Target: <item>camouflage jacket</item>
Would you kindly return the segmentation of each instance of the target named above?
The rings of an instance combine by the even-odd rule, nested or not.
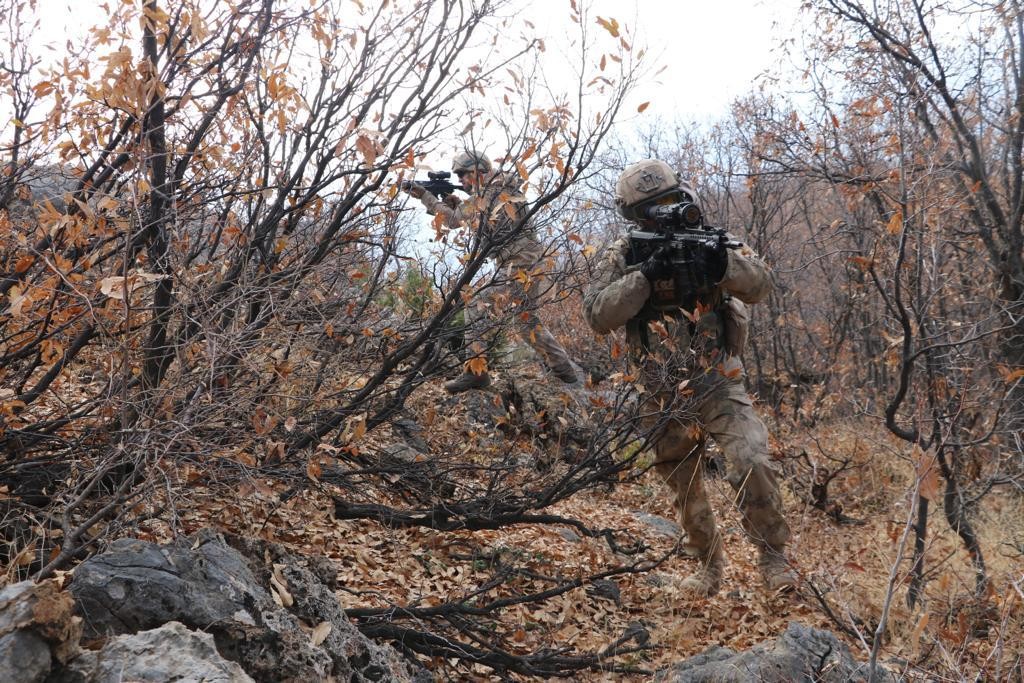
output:
[[[487,183],[476,192],[451,206],[448,202],[439,200],[428,192],[420,199],[430,214],[443,216],[444,223],[452,228],[467,226],[476,230],[481,238],[499,244],[492,255],[499,267],[532,269],[543,257],[543,249],[532,226],[525,222],[527,213],[527,200],[513,180],[506,176],[496,173],[490,177]]]
[[[683,367],[691,368],[701,351],[695,349],[697,341],[703,338],[705,350],[719,349],[703,360],[732,376],[742,373],[742,365],[739,356],[745,345],[748,326],[747,304],[757,303],[766,298],[770,290],[770,272],[766,264],[748,247],[727,250],[728,262],[724,277],[703,303],[702,310],[663,315],[655,318],[640,315],[652,291],[651,284],[636,266],[626,266],[630,249],[628,235],[612,242],[600,255],[590,284],[584,296],[584,316],[591,328],[599,334],[607,334],[623,326],[627,327],[627,341],[634,356],[638,358],[660,349],[669,351]]]

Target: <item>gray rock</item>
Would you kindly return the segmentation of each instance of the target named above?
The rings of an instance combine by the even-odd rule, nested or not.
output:
[[[689,544],[687,535],[680,525],[675,522],[661,516],[645,513],[639,513],[636,518],[649,527],[653,533],[675,540],[680,541],[679,552],[686,557],[697,558],[701,556],[699,550],[694,546]]]
[[[0,637],[0,680],[9,683],[38,683],[44,680],[51,670],[51,655],[49,646],[45,640],[31,631],[16,631]]]
[[[194,548],[184,543],[162,547],[148,542],[132,539],[120,539],[111,544],[107,551],[88,560],[77,568],[71,588],[85,622],[86,634],[91,637],[133,633],[158,627],[170,621],[180,621],[193,628],[203,629],[226,620],[255,627],[261,610],[271,599],[258,583],[245,561],[237,552],[211,537],[204,542],[197,538]]]
[[[32,604],[29,600],[33,595],[33,584],[29,580],[5,586],[0,592],[0,634],[12,632],[25,623],[31,620]]]
[[[682,527],[675,522],[660,516],[646,513],[637,514],[637,519],[649,527],[654,533],[675,539],[680,537],[683,533]]]
[[[213,635],[191,631],[178,622],[170,622],[157,629],[113,637],[106,642],[100,651],[84,652],[69,664],[57,679],[56,683],[120,683],[124,681],[162,683],[169,681],[201,681],[205,683],[252,683],[253,679],[236,663],[225,660],[216,649]]]
[[[581,537],[574,531],[570,529],[566,528],[558,528],[557,531],[558,535],[562,537],[565,540],[572,543],[577,543],[581,541]]]
[[[737,653],[730,649],[716,646],[699,655],[659,672],[654,680],[661,683],[847,683],[867,681],[867,666],[854,660],[847,646],[836,638],[832,633],[792,622],[781,636],[773,642],[760,644],[745,652]]]
[[[26,581],[6,586],[0,593],[0,681],[16,683],[42,681],[50,672],[52,666],[65,662],[77,653],[82,624],[73,614],[73,602],[69,594],[60,590],[57,583],[51,580],[36,584]]]
[[[208,531],[166,546],[128,539],[117,541],[104,553],[91,558],[77,568],[71,589],[78,600],[89,635],[97,636],[131,633],[154,628],[171,621],[212,634],[221,656],[238,663],[257,681],[305,680],[318,681],[334,676],[343,681],[410,680],[414,674],[391,647],[377,645],[362,635],[345,617],[329,587],[335,577],[321,564],[292,556],[272,544],[236,537],[226,538]],[[287,595],[281,607],[270,595],[272,564],[279,564],[278,581],[283,576]],[[331,624],[327,639],[316,645],[307,630],[325,621]]]
[[[405,443],[394,443],[382,447],[381,450],[383,454],[403,464],[411,464],[415,463],[422,458],[422,453]]]
[[[286,565],[282,572],[294,601],[291,612],[313,627],[327,622],[332,626],[322,645],[333,661],[333,677],[340,681],[367,681],[400,680],[399,674],[406,673],[407,665],[393,648],[380,646],[363,636],[345,615],[335,595],[314,572],[293,561],[289,562],[287,556],[279,556],[274,560]],[[241,544],[243,553],[249,556],[263,556],[274,551],[266,543],[233,536],[232,540],[236,545]]]

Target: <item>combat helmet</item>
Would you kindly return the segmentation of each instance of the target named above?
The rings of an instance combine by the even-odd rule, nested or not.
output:
[[[666,198],[671,198],[675,201],[684,201],[699,203],[698,197],[691,185],[681,179],[678,173],[665,162],[654,159],[647,159],[632,164],[623,170],[616,183],[614,200],[619,213],[628,220],[633,221],[639,220],[636,208]]]
[[[457,174],[461,172],[476,171],[486,173],[490,173],[493,169],[493,165],[490,159],[484,154],[471,149],[466,149],[455,156],[452,165],[452,170]]]

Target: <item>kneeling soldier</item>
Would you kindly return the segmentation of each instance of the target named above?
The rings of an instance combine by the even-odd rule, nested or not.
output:
[[[527,220],[526,199],[520,192],[516,182],[498,171],[484,154],[471,150],[466,150],[457,155],[453,163],[453,170],[469,194],[469,199],[460,202],[452,194],[450,203],[439,200],[417,183],[410,183],[402,189],[420,200],[431,215],[441,215],[445,224],[452,228],[468,226],[494,244],[500,245],[492,255],[497,267],[507,279],[504,285],[490,289],[489,296],[494,302],[508,298],[513,304],[512,316],[521,336],[537,353],[552,375],[568,385],[578,383],[578,376],[565,350],[542,324],[536,313],[541,276],[535,276],[537,282],[528,287],[515,277],[517,271],[532,272],[543,259],[544,250],[534,230]],[[487,387],[491,382],[486,370],[481,373],[473,372],[471,359],[460,377],[446,383],[446,391],[456,393]],[[467,324],[480,322],[480,313],[474,305],[467,309]]]

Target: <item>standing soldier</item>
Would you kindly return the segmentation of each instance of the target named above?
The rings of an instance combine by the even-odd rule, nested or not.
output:
[[[602,254],[584,301],[585,318],[596,333],[605,334],[625,325],[631,357],[638,366],[644,393],[642,421],[654,445],[656,469],[673,491],[679,520],[688,535],[688,550],[701,559],[701,567],[681,584],[684,589],[699,596],[711,596],[719,590],[725,562],[714,516],[703,485],[701,460],[704,435],[711,435],[725,454],[729,482],[736,493],[744,530],[760,551],[759,567],[768,590],[792,589],[796,580],[783,552],[789,536],[776,477],[768,457],[768,434],[744,388],[742,364],[739,357],[745,343],[748,320],[744,303],[754,304],[766,298],[770,287],[768,267],[750,248],[706,232],[710,239],[694,244],[687,257],[664,245],[643,251],[639,233],[618,239]],[[697,195],[666,162],[645,159],[626,168],[617,180],[614,200],[621,215],[634,224],[632,230],[662,232],[666,215],[688,217],[689,225],[702,227]]]
[[[468,226],[476,230],[484,243],[495,245],[493,256],[498,270],[504,274],[508,282],[490,291],[491,303],[507,296],[519,309],[513,315],[521,336],[538,354],[552,374],[567,385],[579,381],[576,372],[565,350],[543,326],[536,314],[539,280],[533,273],[543,256],[544,251],[533,228],[526,224],[526,200],[514,181],[494,169],[492,162],[483,154],[472,150],[466,150],[456,156],[452,167],[470,197],[463,201],[450,194],[443,202],[415,182],[403,184],[403,190],[421,201],[429,214],[442,216],[445,224],[452,228]],[[486,370],[478,374],[470,369],[476,366],[470,358],[461,376],[444,384],[450,394],[489,386],[491,380]],[[467,324],[479,322],[477,308],[470,306],[466,308]],[[514,275],[519,271],[530,274],[527,285]]]

